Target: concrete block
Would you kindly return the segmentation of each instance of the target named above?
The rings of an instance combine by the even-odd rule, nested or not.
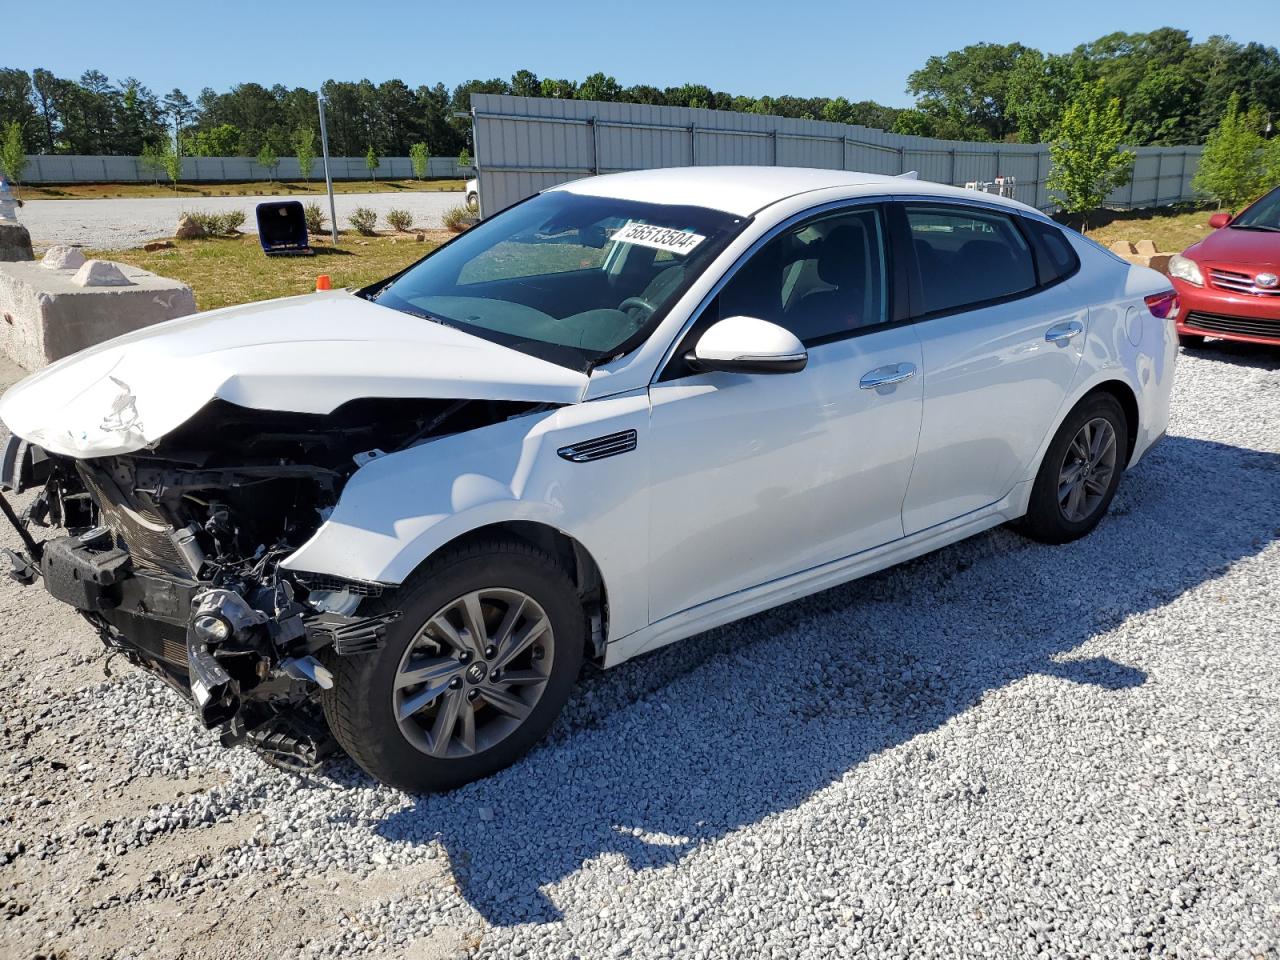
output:
[[[26,369],[35,370],[72,353],[127,332],[196,312],[192,290],[181,282],[126,265],[115,264],[129,281],[127,286],[79,286],[75,281],[76,269],[49,269],[35,263],[0,263],[0,350]],[[102,261],[88,261],[83,268]]]
[[[19,223],[13,222],[0,222],[0,261],[9,262],[30,261],[34,259],[30,235],[26,227]]]
[[[1135,245],[1135,249],[1138,254],[1147,255],[1153,255],[1157,253],[1156,246],[1152,240],[1148,239],[1141,239]]]
[[[1132,242],[1125,240],[1116,240],[1110,246],[1110,250],[1115,253],[1123,257],[1127,257],[1136,253],[1136,248]]]

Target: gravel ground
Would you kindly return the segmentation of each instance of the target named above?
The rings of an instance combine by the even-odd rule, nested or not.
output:
[[[258,203],[297,197],[201,197],[189,198],[33,200],[26,203],[18,215],[29,230],[35,246],[45,247],[58,243],[76,244],[93,249],[126,249],[154,239],[172,236],[180,215],[186,211],[222,212],[239,209],[246,214],[245,232],[256,233],[255,209]],[[463,202],[460,191],[407,191],[403,193],[335,194],[335,203],[339,226],[345,228],[347,215],[358,206],[372,208],[381,218],[391,209],[406,209],[414,215],[416,227],[439,228],[444,211]],[[302,201],[317,200],[327,214],[327,197],[304,197]]]
[[[223,751],[166,689],[116,660],[108,678],[91,632],[38,591],[1,584],[0,903],[4,956],[169,958],[263,956],[630,958],[671,957],[1280,957],[1280,352],[1231,347],[1182,357],[1170,438],[1123,482],[1110,519],[1082,543],[1047,549],[1000,529],[906,565],[668,648],[607,673],[589,672],[550,741],[513,769],[444,797],[409,797],[375,785],[344,760],[305,780],[278,773],[243,750]]]

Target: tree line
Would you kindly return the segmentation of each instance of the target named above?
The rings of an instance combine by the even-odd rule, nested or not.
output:
[[[842,97],[743,96],[692,83],[662,88],[644,84],[625,86],[600,71],[581,80],[542,78],[524,68],[505,79],[470,80],[450,89],[441,83],[412,87],[400,80],[325,81],[320,90],[326,98],[331,152],[341,156],[405,156],[418,143],[438,155],[457,155],[470,148],[470,121],[453,114],[468,111],[470,93],[479,92],[708,108],[857,124],[901,133],[968,140],[1041,142],[1063,123],[1066,106],[1096,87],[1119,104],[1119,123],[1126,144],[1200,144],[1222,120],[1233,93],[1243,113],[1270,131],[1272,121],[1280,122],[1280,54],[1275,47],[1216,35],[1196,44],[1185,30],[1163,28],[1146,33],[1112,33],[1064,53],[1046,53],[1022,44],[975,44],[930,59],[908,77],[907,90],[917,101],[906,109]],[[179,88],[160,96],[132,76],[114,81],[92,68],[73,81],[41,69],[0,68],[0,125],[16,124],[29,153],[154,155],[175,137],[184,155],[269,157],[295,155],[298,143],[319,136],[315,89],[245,82],[222,92],[207,87],[193,100]]]

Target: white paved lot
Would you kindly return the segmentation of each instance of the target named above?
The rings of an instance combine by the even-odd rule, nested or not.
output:
[[[179,217],[185,211],[221,212],[234,209],[243,210],[247,216],[242,231],[256,233],[255,209],[258,203],[272,200],[293,199],[319,202],[328,218],[327,196],[321,195],[294,197],[184,197],[178,198],[39,200],[29,201],[19,212],[20,219],[29,228],[35,246],[45,247],[58,243],[78,244],[92,249],[126,249],[154,239],[172,236]],[[404,209],[413,214],[416,227],[439,228],[444,211],[463,202],[459,191],[405,191],[396,193],[335,194],[335,202],[340,229],[348,227],[346,218],[358,205],[374,209],[380,217],[379,229],[387,228],[382,218],[389,209]]]
[[[305,781],[275,771],[244,751],[222,751],[172,694],[117,660],[107,680],[91,630],[38,591],[0,583],[0,771],[0,908],[5,956],[194,958],[260,956],[628,958],[1023,957],[1280,957],[1280,351],[1231,347],[1181,358],[1170,438],[1124,480],[1110,518],[1086,541],[1049,549],[1000,529],[899,568],[682,643],[604,674],[590,673],[548,742],[515,768],[446,796],[411,798],[377,786],[344,761]]]

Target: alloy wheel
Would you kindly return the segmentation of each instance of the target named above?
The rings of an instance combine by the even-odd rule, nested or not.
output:
[[[1099,507],[1106,495],[1115,472],[1117,460],[1117,446],[1115,429],[1107,418],[1097,417],[1085,423],[1067,447],[1058,479],[1058,502],[1063,515],[1069,522],[1078,523],[1089,519]]]
[[[541,606],[529,595],[510,588],[487,588],[464,594],[445,605],[426,621],[404,653],[394,679],[392,698],[396,720],[405,738],[419,750],[436,758],[462,758],[488,749],[518,729],[537,704],[549,680],[554,654],[554,636],[550,620]]]

